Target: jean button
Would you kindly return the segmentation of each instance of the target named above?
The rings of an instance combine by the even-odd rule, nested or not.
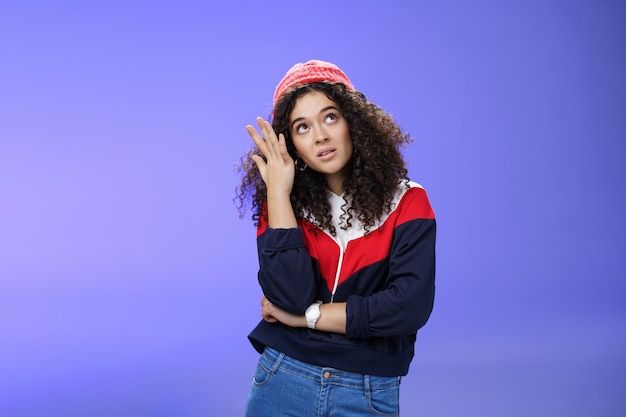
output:
[[[328,378],[331,376],[331,373],[327,371],[323,374],[323,377],[327,379]]]

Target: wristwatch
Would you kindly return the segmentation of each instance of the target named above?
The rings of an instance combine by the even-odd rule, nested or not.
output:
[[[307,308],[305,312],[305,316],[308,328],[312,329],[316,329],[316,323],[321,316],[320,309],[321,301],[316,301]]]

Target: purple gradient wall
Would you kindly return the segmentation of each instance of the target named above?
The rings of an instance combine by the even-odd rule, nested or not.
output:
[[[231,2],[218,6],[203,2],[4,2],[0,7],[0,415],[8,417],[98,416],[241,416],[257,356],[245,338],[259,318],[255,232],[250,219],[240,220],[232,202],[237,181],[233,166],[251,143],[243,128],[258,115],[268,116],[275,84],[292,64],[314,58],[334,61],[348,73],[357,88],[392,113],[416,141],[405,151],[412,179],[425,186],[438,216],[438,291],[434,316],[419,335],[411,373],[402,382],[401,407],[405,416],[626,416],[626,220],[626,50],[625,3],[616,1],[478,1],[354,2]]]

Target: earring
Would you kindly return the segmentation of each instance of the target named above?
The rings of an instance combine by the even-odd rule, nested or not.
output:
[[[302,172],[305,171],[308,166],[302,159],[298,157],[294,162],[297,169]]]

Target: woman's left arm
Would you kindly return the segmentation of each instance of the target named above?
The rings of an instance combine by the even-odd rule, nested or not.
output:
[[[346,310],[346,333],[349,338],[362,338],[396,336],[414,333],[426,323],[433,309],[435,288],[435,247],[436,225],[435,218],[430,219],[416,219],[401,225],[396,229],[390,257],[389,281],[385,289],[369,296],[352,295],[348,299]]]
[[[320,316],[316,323],[315,327],[317,330],[336,333],[346,334],[346,302],[339,302],[337,303],[328,303],[320,305]],[[262,310],[261,314],[264,320],[270,322],[274,322],[278,321],[290,327],[307,327],[306,319],[304,315],[298,315],[289,313],[275,306],[263,295],[261,302]]]

